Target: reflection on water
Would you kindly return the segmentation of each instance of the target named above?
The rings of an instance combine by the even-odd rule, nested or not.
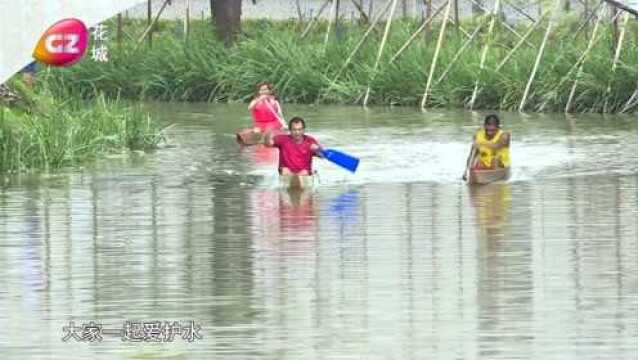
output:
[[[515,132],[514,165],[524,169],[509,183],[469,188],[459,181],[467,139],[481,119],[465,113],[419,114],[404,110],[365,112],[357,108],[292,108],[309,116],[311,129],[324,143],[361,156],[363,165],[355,176],[319,161],[321,184],[312,191],[290,192],[274,186],[276,157],[260,159],[257,149],[239,150],[232,137],[233,121],[244,114],[244,107],[209,107],[187,104],[163,111],[179,122],[170,135],[176,145],[139,159],[104,161],[93,168],[48,178],[23,177],[0,189],[0,322],[0,350],[5,358],[126,358],[322,359],[327,358],[420,359],[425,357],[475,359],[619,359],[636,357],[638,273],[633,265],[638,261],[638,178],[630,169],[638,169],[638,152],[634,152],[634,125],[619,118],[616,124],[577,119],[569,124],[556,120],[505,117]],[[169,344],[127,343],[111,337],[98,344],[62,342],[62,327],[69,322],[99,321],[106,327],[121,327],[124,321],[197,321],[202,327],[203,340],[187,343],[179,339]],[[547,159],[532,151],[549,145],[555,150]],[[335,126],[344,117],[355,120]]]
[[[481,238],[486,238],[487,241],[497,241],[497,237],[502,238],[506,236],[504,228],[507,224],[512,201],[511,196],[511,183],[495,183],[490,185],[480,186],[473,186],[469,187],[469,191],[472,205],[476,212],[476,218],[480,231]]]

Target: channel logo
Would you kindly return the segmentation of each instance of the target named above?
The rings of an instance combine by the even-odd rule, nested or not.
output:
[[[33,54],[34,58],[43,63],[54,66],[69,66],[78,61],[84,56],[88,43],[88,31],[83,22],[77,19],[71,18],[59,21],[52,26],[43,34],[38,42]]]

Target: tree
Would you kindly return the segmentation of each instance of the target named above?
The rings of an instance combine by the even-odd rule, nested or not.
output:
[[[215,26],[218,37],[229,47],[234,41],[237,35],[241,30],[241,16],[242,0],[211,0],[211,9],[213,13]]]

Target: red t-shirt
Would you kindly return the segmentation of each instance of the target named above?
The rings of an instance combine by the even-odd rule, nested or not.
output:
[[[252,116],[253,120],[254,126],[260,128],[260,130],[264,131],[275,129],[281,129],[282,126],[278,118],[277,114],[280,110],[279,103],[275,100],[267,102],[269,100],[264,100],[256,104],[251,111]]]
[[[311,145],[317,144],[317,140],[305,134],[301,143],[296,143],[293,139],[291,135],[283,134],[281,135],[276,135],[273,139],[274,146],[279,148],[279,170],[284,167],[289,169],[292,173],[297,173],[303,170],[307,170],[310,174],[312,171],[312,158],[315,154],[313,150],[311,150]]]

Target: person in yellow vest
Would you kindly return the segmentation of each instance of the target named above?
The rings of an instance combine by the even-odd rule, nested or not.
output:
[[[506,168],[511,165],[509,153],[511,134],[500,129],[500,120],[496,114],[487,115],[484,121],[484,126],[474,135],[472,147],[470,154],[467,160],[466,171],[463,176],[463,180],[467,180],[467,169],[471,168],[476,169],[487,169]]]

